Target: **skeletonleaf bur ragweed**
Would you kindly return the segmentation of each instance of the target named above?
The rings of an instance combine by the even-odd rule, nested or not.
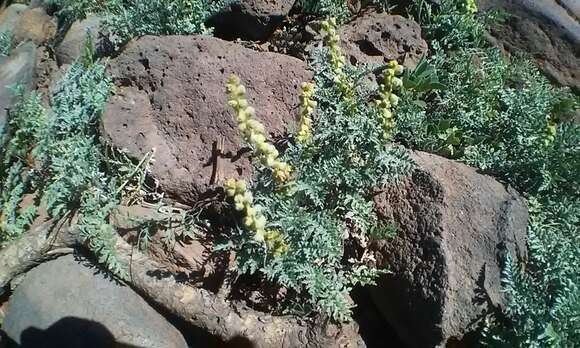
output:
[[[261,163],[272,170],[272,175],[276,182],[283,183],[289,181],[292,171],[290,165],[278,159],[279,153],[273,144],[267,141],[265,129],[264,125],[255,119],[255,109],[248,105],[246,97],[246,88],[242,85],[238,76],[232,75],[228,80],[226,87],[229,98],[228,104],[234,109],[239,128],[242,133],[243,139],[253,147],[256,155],[259,157]]]
[[[464,5],[467,12],[471,14],[475,14],[478,10],[478,8],[475,0],[465,0],[465,1]]]
[[[402,87],[403,83],[401,79],[397,76],[401,76],[404,70],[403,65],[399,65],[397,61],[393,60],[388,63],[388,64],[382,75],[382,79],[379,83],[379,92],[378,90],[379,97],[375,102],[381,113],[381,121],[385,139],[391,139],[395,126],[395,120],[393,114],[393,108],[397,106],[399,101],[399,97],[394,92]]]
[[[312,119],[311,117],[317,104],[313,99],[314,97],[315,87],[313,83],[304,82],[301,87],[302,91],[300,98],[301,108],[299,129],[297,134],[297,138],[298,142],[302,143],[306,143],[311,138],[312,132],[311,134]]]
[[[227,196],[234,199],[235,209],[244,213],[244,226],[253,233],[253,239],[257,242],[264,243],[269,251],[276,257],[280,256],[288,250],[288,246],[284,240],[282,233],[276,229],[266,230],[267,221],[262,213],[260,205],[254,205],[253,195],[247,188],[246,182],[242,180],[228,179],[224,185],[225,191]]]
[[[335,17],[326,20],[321,23],[321,32],[325,44],[329,50],[330,65],[334,76],[334,81],[345,99],[349,99],[353,97],[354,93],[354,89],[347,76],[344,71],[344,67],[346,64],[346,60],[340,49],[339,43],[340,39],[337,33],[337,25]]]

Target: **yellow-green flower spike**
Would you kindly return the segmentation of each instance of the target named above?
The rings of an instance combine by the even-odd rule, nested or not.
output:
[[[547,121],[546,132],[544,142],[546,146],[549,146],[555,141],[557,133],[557,123],[553,116],[549,116],[547,117]]]
[[[232,107],[236,114],[236,119],[239,128],[245,141],[253,146],[255,153],[263,165],[271,169],[275,180],[279,183],[284,183],[290,180],[292,170],[290,165],[278,159],[279,153],[274,145],[267,142],[265,127],[255,117],[255,111],[253,107],[249,106],[246,97],[246,89],[241,83],[239,77],[232,75],[228,80],[226,86],[226,90],[229,96],[228,104]]]
[[[340,49],[339,43],[340,39],[337,33],[337,25],[335,17],[326,20],[321,23],[321,32],[325,45],[329,48],[330,56],[330,63],[335,82],[339,90],[342,94],[344,98],[350,99],[353,95],[353,91],[354,89],[343,69],[346,64],[346,60]]]
[[[304,82],[301,87],[302,91],[300,98],[301,107],[299,129],[297,133],[297,138],[298,142],[302,143],[306,143],[311,137],[311,129],[312,119],[311,117],[317,104],[313,99],[314,97],[315,87],[313,83]]]
[[[276,229],[266,231],[265,240],[268,250],[270,250],[274,256],[274,257],[278,257],[282,255],[287,252],[289,248],[284,239],[280,231]]]
[[[471,14],[475,14],[478,10],[478,8],[475,0],[465,0],[465,5],[464,3],[467,12]]]
[[[394,92],[402,87],[403,83],[399,77],[404,71],[403,66],[398,64],[397,60],[393,60],[388,63],[387,68],[383,73],[381,82],[379,80],[379,92],[378,90],[379,97],[375,102],[377,106],[381,111],[380,113],[382,120],[381,124],[383,129],[385,139],[391,139],[393,131],[396,124],[393,115],[393,108],[397,106],[399,101],[399,97]]]
[[[233,197],[236,210],[244,212],[244,224],[246,228],[254,233],[254,239],[259,242],[264,242],[266,221],[265,217],[261,214],[260,207],[253,204],[253,195],[247,189],[246,183],[242,180],[228,179],[224,185],[227,197]]]
[[[265,243],[266,247],[276,257],[285,253],[288,249],[280,230],[266,230],[267,220],[261,212],[261,207],[253,204],[253,195],[247,189],[246,183],[242,180],[228,179],[224,185],[226,195],[234,200],[236,210],[244,212],[244,226],[253,233],[253,237],[256,242]]]

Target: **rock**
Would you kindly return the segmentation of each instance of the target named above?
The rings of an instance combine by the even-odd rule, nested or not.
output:
[[[50,97],[56,88],[57,84],[64,75],[68,66],[64,65],[59,68],[57,64],[54,56],[48,48],[44,46],[38,47],[35,77],[36,91],[42,95],[44,105],[50,108]]]
[[[20,45],[14,49],[9,57],[0,57],[0,134],[3,133],[7,119],[7,113],[6,109],[10,109],[15,99],[14,91],[10,88],[15,86],[20,85],[27,89],[32,89],[34,82],[34,74],[37,57],[37,50],[36,45],[32,42],[28,42]]]
[[[98,36],[100,28],[101,19],[102,18],[92,15],[81,21],[75,21],[68,30],[64,38],[56,48],[55,52],[58,65],[72,64],[81,54],[89,32],[94,42],[98,46]],[[98,47],[94,47],[98,50]]]
[[[8,31],[13,33],[20,20],[22,13],[27,9],[27,5],[15,3],[7,7],[0,15],[0,32],[6,32]]]
[[[28,273],[22,283],[17,287],[10,300],[8,312],[3,325],[3,329],[9,337],[23,348],[40,347],[109,347],[127,345],[142,347],[150,347],[187,348],[186,342],[179,332],[130,288],[117,283],[88,265],[87,259],[77,260],[71,254],[40,265]]]
[[[17,44],[26,40],[30,40],[39,45],[45,44],[55,36],[57,29],[57,25],[55,20],[45,12],[44,8],[38,7],[40,8],[28,9],[21,13],[20,19],[14,29],[13,35],[15,44]]]
[[[192,203],[208,195],[208,190],[230,177],[250,177],[251,167],[232,113],[227,103],[225,85],[229,76],[235,72],[247,87],[249,102],[257,109],[257,118],[266,126],[271,138],[286,132],[287,126],[295,125],[298,109],[300,83],[312,80],[312,73],[306,70],[306,64],[298,59],[273,53],[260,53],[220,39],[201,36],[166,36],[162,37],[146,36],[131,42],[119,56],[110,62],[110,73],[117,87],[115,93],[105,110],[103,118],[103,135],[115,146],[126,149],[134,157],[140,159],[150,150],[155,149],[155,160],[152,165],[152,172],[168,196],[184,203]],[[221,151],[214,149],[223,140],[223,147]]]
[[[351,64],[384,64],[391,60],[397,60],[408,68],[413,69],[422,57],[427,54],[428,48],[427,44],[421,37],[421,26],[413,20],[397,15],[391,15],[387,13],[377,13],[371,12],[363,15],[342,27],[338,32],[341,39],[341,46],[346,57]]]
[[[480,9],[484,10],[497,9],[507,12],[510,16],[504,23],[495,24],[491,30],[491,34],[503,48],[510,52],[522,51],[532,56],[546,75],[555,82],[561,85],[570,86],[580,93],[580,38],[580,3],[576,0],[537,0],[533,1],[521,0],[478,0]]]
[[[444,347],[447,342],[460,342],[466,334],[477,330],[477,326],[488,304],[502,305],[504,301],[500,285],[501,265],[506,252],[510,252],[516,258],[526,258],[527,207],[524,200],[510,188],[506,189],[491,177],[479,174],[473,168],[435,155],[418,152],[413,157],[418,166],[409,179],[399,186],[380,192],[375,198],[376,211],[383,220],[395,222],[399,232],[394,239],[374,242],[373,247],[378,264],[386,267],[393,272],[380,277],[377,287],[370,287],[371,295],[381,312],[409,347]]]
[[[232,39],[239,38],[247,40],[266,40],[278,24],[280,24],[293,7],[295,0],[235,0],[230,4],[209,19],[209,25],[214,27],[214,34],[218,37],[226,39]]]

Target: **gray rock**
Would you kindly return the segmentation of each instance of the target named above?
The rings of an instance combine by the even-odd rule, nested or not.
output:
[[[40,265],[29,272],[10,298],[8,311],[2,328],[11,339],[24,348],[41,347],[118,347],[128,345],[146,348],[187,348],[185,341],[180,333],[127,286],[123,286],[109,279],[95,268],[88,268],[86,260],[77,261],[74,256],[68,255]]]
[[[361,64],[384,64],[391,60],[396,60],[409,68],[414,68],[422,57],[427,54],[428,48],[427,43],[421,37],[421,29],[419,24],[412,20],[398,15],[391,15],[387,13],[378,13],[370,12],[359,17],[340,28],[339,33],[341,40],[341,47],[346,57],[352,65]]]
[[[28,89],[32,89],[34,82],[34,75],[37,58],[37,50],[36,45],[32,42],[28,42],[20,45],[14,49],[9,57],[4,57],[0,58],[0,134],[3,133],[7,120],[7,113],[6,109],[10,109],[15,101],[15,95],[11,88],[20,85]]]
[[[76,59],[80,57],[88,35],[90,34],[96,46],[98,43],[98,37],[100,28],[101,18],[93,15],[92,15],[81,21],[75,21],[71,26],[63,39],[55,49],[56,58],[59,65],[72,64]]]
[[[57,27],[56,20],[47,14],[43,7],[38,7],[31,9],[27,9],[21,13],[19,20],[13,31],[14,39],[14,44],[29,40],[39,45],[45,44],[56,35]]]
[[[448,344],[461,342],[467,333],[477,330],[477,326],[489,304],[502,305],[505,299],[501,291],[500,281],[501,267],[505,255],[508,251],[516,258],[526,258],[526,235],[528,219],[526,202],[511,189],[507,189],[491,177],[479,174],[474,168],[434,155],[418,152],[413,157],[418,166],[410,178],[401,185],[381,192],[375,196],[376,210],[380,217],[396,223],[399,232],[395,239],[375,242],[373,246],[378,264],[386,267],[393,273],[382,276],[378,282],[378,286],[369,288],[372,296],[380,311],[409,347],[443,347]]]
[[[0,15],[0,32],[7,32],[5,31],[13,32],[20,20],[22,12],[24,12],[28,7],[24,4],[12,4],[5,9]]]
[[[312,80],[312,73],[308,71],[305,62],[281,54],[256,52],[233,43],[207,36],[194,36],[146,36],[131,42],[117,58],[111,61],[109,71],[116,85],[115,94],[111,99],[103,115],[103,136],[115,146],[126,149],[132,156],[139,159],[154,148],[156,159],[151,168],[161,187],[169,197],[185,203],[194,203],[228,178],[250,177],[252,168],[231,110],[227,103],[225,84],[231,74],[237,74],[246,86],[250,103],[257,111],[256,117],[264,124],[271,136],[278,136],[297,122],[300,83]],[[224,144],[220,152],[214,149],[221,140]]]
[[[536,0],[532,1],[524,0],[478,0],[481,10],[498,9],[506,12],[511,16],[505,23],[495,25],[491,31],[492,36],[496,39],[500,46],[510,52],[522,51],[532,56],[546,75],[558,84],[571,87],[580,93],[580,2],[576,0]]]
[[[228,39],[232,39],[239,38],[249,40],[265,40],[273,31],[277,25],[283,21],[293,7],[295,0],[234,0],[222,10],[209,19],[209,24],[215,28],[214,32],[217,37]]]

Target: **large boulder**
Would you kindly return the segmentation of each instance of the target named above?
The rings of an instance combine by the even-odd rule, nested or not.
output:
[[[346,57],[352,65],[361,64],[384,64],[391,60],[397,60],[408,68],[414,68],[422,57],[427,54],[428,48],[427,43],[421,37],[421,26],[413,20],[397,15],[391,15],[387,13],[379,13],[369,12],[359,17],[340,28],[339,33],[341,40],[341,47]]]
[[[477,173],[475,169],[435,155],[418,152],[413,156],[418,167],[403,184],[380,192],[375,197],[376,210],[381,218],[395,223],[398,228],[398,235],[392,240],[378,241],[373,245],[377,262],[392,271],[379,279],[378,286],[369,289],[373,299],[384,316],[409,347],[442,347],[449,343],[461,341],[467,333],[474,332],[489,303],[501,306],[505,300],[501,292],[500,277],[502,266],[506,253],[511,253],[516,258],[526,258],[526,234],[528,218],[526,202],[512,189],[506,188],[491,177]]]
[[[481,10],[498,9],[510,14],[505,23],[494,24],[490,33],[497,43],[508,51],[524,51],[532,56],[546,75],[559,84],[572,87],[580,92],[580,38],[580,3],[576,0],[544,0],[540,1],[516,0],[478,0]]]
[[[304,62],[287,56],[271,53],[260,53],[223,40],[206,36],[146,36],[130,43],[118,57],[110,62],[110,73],[117,88],[104,113],[103,120],[103,134],[115,146],[126,149],[134,158],[141,158],[148,152],[155,148],[155,160],[152,165],[152,172],[167,195],[184,203],[192,203],[203,197],[217,182],[230,177],[248,177],[251,172],[251,166],[232,113],[227,103],[225,84],[230,74],[237,74],[247,88],[249,102],[257,109],[257,117],[266,127],[272,137],[280,135],[295,124],[299,101],[299,90],[301,82],[311,80],[313,74],[308,71]],[[224,148],[218,150],[221,141]]]
[[[12,51],[10,57],[0,57],[0,135],[4,132],[5,126],[7,122],[7,109],[10,109],[15,101],[15,94],[13,88],[18,85],[30,90],[34,84],[35,70],[37,58],[37,50],[36,45],[32,42],[28,42],[20,45]]]
[[[20,20],[22,13],[27,10],[28,7],[24,4],[15,3],[8,6],[5,10],[0,13],[0,32],[11,32],[13,33]]]
[[[27,9],[21,13],[20,18],[13,32],[15,44],[28,40],[32,41],[38,45],[46,44],[50,40],[56,35],[57,27],[56,20],[49,16],[42,7]]]
[[[55,49],[56,60],[59,65],[71,64],[82,55],[84,46],[89,35],[91,36],[94,47],[97,54],[102,56],[108,48],[104,47],[109,44],[106,38],[101,37],[100,33],[102,20],[99,16],[91,15],[84,19],[76,21],[70,26],[63,39]]]
[[[226,7],[214,15],[209,20],[209,24],[214,27],[214,32],[216,36],[226,39],[233,39],[238,38],[250,40],[265,40],[273,31],[277,25],[281,23],[293,7],[295,0],[233,0]]]
[[[186,348],[187,344],[180,332],[154,310],[140,297],[128,287],[119,284],[88,264],[86,259],[77,260],[74,256],[68,255],[40,265],[28,273],[12,295],[3,325],[3,329],[12,340],[22,348],[45,347],[114,347],[125,346],[151,348],[157,347],[178,348]]]

